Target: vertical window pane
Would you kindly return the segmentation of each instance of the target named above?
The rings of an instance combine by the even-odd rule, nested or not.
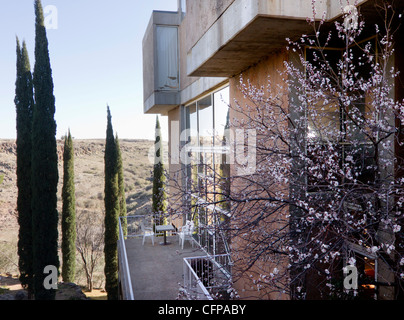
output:
[[[188,140],[189,146],[194,147],[198,147],[198,117],[196,103],[187,107],[187,129],[189,130],[188,135]],[[198,171],[197,162],[198,164],[199,153],[195,152],[195,150],[191,150],[188,155],[190,157],[191,161],[190,165],[189,172],[191,176],[191,190],[196,191],[198,188],[198,174],[197,169]]]
[[[190,131],[190,137],[188,142],[192,152],[192,158],[190,167],[188,171],[192,185],[193,203],[197,209],[194,217],[197,227],[196,239],[202,245],[212,254],[226,252],[227,244],[222,237],[218,237],[213,230],[212,225],[224,225],[229,218],[224,214],[220,216],[217,210],[225,209],[228,210],[227,196],[229,191],[228,179],[230,170],[230,166],[226,160],[228,149],[226,138],[227,134],[226,129],[229,129],[229,88],[225,88],[198,101],[194,104],[187,107],[187,127]],[[205,204],[211,204],[208,208]]]
[[[157,86],[158,90],[169,91],[175,91],[179,89],[178,62],[178,31],[177,27],[158,26],[156,27],[157,49]]]
[[[327,102],[322,101],[318,101],[314,104],[307,107],[308,112],[307,116],[308,120],[308,138],[314,141],[332,141],[336,142],[340,139],[341,131],[341,114],[338,102],[336,98],[332,100]]]
[[[213,143],[213,112],[212,99],[210,95],[198,102],[198,110],[199,120],[198,118],[199,126],[199,138],[201,147],[211,147]]]
[[[229,105],[229,88],[227,87],[214,94],[214,117],[215,139],[215,146],[221,146],[224,140],[225,130],[229,128],[229,110],[230,112]]]
[[[196,104],[192,104],[194,105],[190,105],[187,109],[187,129],[189,129],[189,134],[190,142],[192,146],[198,146],[198,118]]]
[[[215,191],[216,195],[215,200],[219,202],[218,206],[224,209],[228,209],[228,202],[220,202],[225,200],[229,193],[229,188],[228,179],[230,175],[230,166],[226,147],[229,147],[229,133],[225,131],[229,129],[229,114],[230,110],[229,105],[229,87],[227,87],[214,94],[214,122],[215,132],[214,141],[216,153],[215,156],[215,170],[216,174],[215,178]]]
[[[213,139],[213,109],[212,100],[211,96],[208,96],[198,101],[198,113],[199,133],[200,155],[200,159],[199,168],[198,172],[200,180],[200,186],[204,186],[200,190],[200,196],[206,200],[210,198],[209,196],[212,192],[211,183],[209,178],[212,176],[213,161],[211,151],[212,153]]]

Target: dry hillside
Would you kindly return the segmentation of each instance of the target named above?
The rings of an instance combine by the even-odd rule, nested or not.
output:
[[[16,149],[14,141],[6,140],[0,140],[0,275],[7,273],[14,275],[18,274],[17,259],[17,250],[18,228],[16,210],[17,189],[16,184]],[[102,215],[104,208],[103,198],[104,194],[104,154],[105,140],[74,140],[75,154],[75,169],[76,191],[77,213],[86,210],[94,214]],[[150,212],[152,187],[151,176],[153,167],[148,158],[149,149],[153,146],[153,142],[141,140],[120,140],[123,161],[126,191],[128,215],[142,215]],[[63,168],[62,155],[63,145],[62,141],[58,141],[59,161],[59,212],[61,212],[61,190],[63,174]],[[102,285],[102,275],[97,285]]]

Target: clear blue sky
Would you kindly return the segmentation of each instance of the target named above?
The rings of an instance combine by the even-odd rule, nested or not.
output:
[[[177,0],[117,0],[113,1],[103,0],[42,0],[42,6],[52,5],[57,8],[57,29],[47,31],[54,84],[54,93],[56,100],[56,120],[58,127],[57,138],[61,137],[70,127],[73,137],[85,139],[92,138],[105,138],[106,126],[106,105],[110,105],[114,130],[122,138],[154,139],[155,115],[143,115],[143,98],[142,39],[153,10],[177,11]],[[15,139],[15,107],[14,103],[16,68],[16,36],[26,41],[30,56],[31,68],[34,68],[34,49],[35,21],[33,0],[1,0],[0,20],[0,139]],[[165,116],[161,120],[164,135],[166,138],[167,120]]]

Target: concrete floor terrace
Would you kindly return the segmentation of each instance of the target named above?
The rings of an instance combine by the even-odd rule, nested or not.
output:
[[[178,236],[167,236],[167,241],[171,244],[167,245],[160,245],[164,237],[155,237],[153,246],[151,238],[146,238],[144,245],[142,245],[143,237],[131,238],[127,239],[125,242],[134,296],[134,300],[176,300],[178,297],[180,286],[183,285],[183,258],[206,256],[206,253],[201,250],[194,242],[193,248],[189,241],[185,242],[183,250],[179,243]]]

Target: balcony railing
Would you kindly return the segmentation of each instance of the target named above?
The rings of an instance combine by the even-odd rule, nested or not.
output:
[[[152,216],[127,216],[125,217],[120,217],[119,222],[119,230],[118,251],[119,271],[119,275],[120,289],[121,299],[126,300],[134,300],[134,294],[132,285],[132,281],[130,273],[130,267],[128,262],[128,258],[126,249],[125,240],[129,238],[142,237],[141,222],[148,226],[152,223]],[[126,232],[124,232],[122,225],[123,220],[126,222]]]
[[[225,255],[207,256],[200,257],[184,258],[184,292],[188,300],[228,300],[231,286],[231,264],[230,255],[226,254]]]
[[[143,216],[129,216],[125,217],[126,221],[127,228],[127,233],[126,238],[131,238],[140,237],[143,235],[143,231],[141,229],[141,223],[142,221],[146,228],[147,227],[152,227],[153,225],[153,218],[151,215]]]
[[[118,252],[119,258],[118,256],[119,266],[119,272],[120,292],[122,300],[134,300],[134,295],[132,286],[132,282],[130,272],[127,255],[125,242],[125,238],[124,233],[122,227],[122,217],[119,220],[119,231],[118,248]]]

